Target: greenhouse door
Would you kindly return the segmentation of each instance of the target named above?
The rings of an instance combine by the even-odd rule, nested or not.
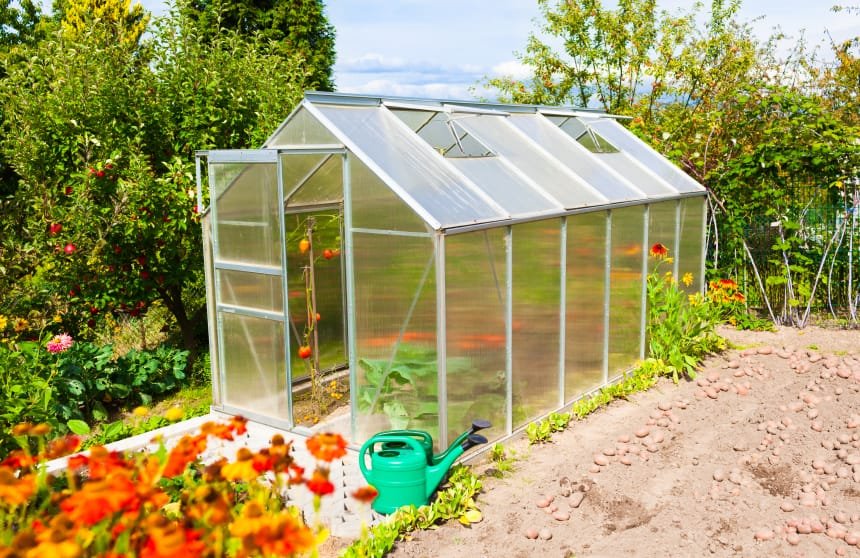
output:
[[[279,178],[277,151],[271,150],[249,151],[212,151],[208,153],[212,260],[210,268],[210,301],[214,303],[216,358],[215,367],[221,409],[275,425],[292,426],[292,403],[287,355],[290,351],[287,333],[286,272],[286,252],[284,238],[283,190]]]

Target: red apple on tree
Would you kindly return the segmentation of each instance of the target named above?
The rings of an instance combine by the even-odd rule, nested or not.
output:
[[[62,231],[62,224],[60,223],[52,223],[49,227],[49,232],[51,235],[55,235]]]
[[[76,246],[72,243],[67,243],[64,248],[64,252],[69,255],[74,253],[76,249]]]

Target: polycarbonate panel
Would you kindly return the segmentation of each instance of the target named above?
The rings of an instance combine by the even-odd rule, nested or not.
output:
[[[565,361],[565,401],[570,402],[602,384],[604,379],[603,367],[604,351],[604,306],[606,263],[606,211],[600,211],[567,217],[566,338]]]
[[[323,162],[327,155],[323,154],[290,153],[292,154],[281,154],[282,167],[283,191],[285,196],[289,196],[300,184],[305,182],[318,168]]]
[[[220,180],[222,168],[235,176],[231,183],[216,200],[216,220],[215,225],[217,242],[215,253],[216,260],[228,260],[247,263],[280,266],[280,246],[279,211],[280,201],[277,195],[277,172],[275,164],[254,163],[243,165],[241,172],[234,173],[238,165],[232,164],[225,165],[211,164],[217,184]]]
[[[679,273],[681,280],[689,272],[692,276],[692,283],[688,286],[681,284],[688,293],[702,292],[704,287],[704,280],[702,276],[703,238],[703,230],[706,212],[705,203],[706,197],[695,197],[681,200],[681,229],[679,261]]]
[[[252,308],[277,312],[283,312],[283,292],[281,275],[268,275],[230,270],[217,270],[219,289],[219,301],[223,304]]]
[[[280,147],[294,145],[321,144],[340,144],[339,140],[330,132],[312,115],[304,107],[300,107],[275,135],[266,142],[266,147]]]
[[[353,233],[355,313],[356,333],[355,341],[358,369],[352,372],[356,375],[358,410],[354,409],[358,439],[363,440],[382,430],[409,428],[427,431],[438,441],[439,418],[436,331],[436,289],[433,241],[429,238]]]
[[[503,116],[477,115],[458,119],[458,124],[499,155],[505,157],[515,166],[566,208],[578,208],[605,204],[607,199],[574,174],[567,172],[562,163],[541,149],[525,135],[518,132]]]
[[[324,161],[320,167],[316,169],[312,175],[308,177],[296,192],[287,200],[287,207],[294,207],[308,205],[319,205],[340,203],[343,198],[343,174],[342,164],[343,158],[341,154],[330,154],[323,157]],[[289,194],[293,188],[289,190],[285,189],[285,194]],[[289,159],[290,155],[284,155],[284,159]]]
[[[414,209],[429,220],[434,220],[442,227],[446,227],[495,220],[508,216],[471,186],[426,143],[405,127],[398,118],[382,107],[346,107],[330,105],[320,105],[316,108],[349,138],[350,143],[362,152],[394,182],[393,186],[405,192],[415,205]]]
[[[506,336],[505,320],[506,298],[505,274],[506,258],[504,228],[499,228],[447,237],[445,241],[446,305],[447,399],[448,440],[452,440],[469,427],[473,419],[480,418],[489,420],[493,426],[485,435],[490,439],[505,435],[506,415]]]
[[[543,116],[536,114],[517,114],[510,117],[509,122],[539,144],[557,159],[607,197],[610,202],[619,202],[642,199],[645,195],[614,174],[585,148],[554,125]]]
[[[354,227],[359,228],[400,231],[421,232],[428,232],[428,226],[419,216],[382,182],[370,169],[354,156],[349,156],[352,209],[352,222]]]
[[[513,427],[517,428],[532,419],[555,409],[559,401],[560,315],[560,283],[561,279],[560,260],[560,218],[515,225],[512,230],[513,254],[513,314],[512,318],[513,336]]]
[[[644,206],[632,206],[611,211],[611,241],[609,366],[610,377],[632,366],[640,358],[642,302],[642,262],[643,250],[648,249],[643,244]]]
[[[666,183],[654,175],[650,174],[642,168],[627,154],[623,152],[617,152],[613,153],[593,153],[593,156],[598,157],[607,165],[643,192],[649,197],[665,197],[674,196],[678,193]]]
[[[588,120],[588,125],[619,149],[629,154],[664,180],[680,193],[705,191],[703,187],[681,170],[613,119],[605,118],[603,119]]]
[[[286,369],[284,350],[284,323],[222,312],[219,316],[224,344],[221,348],[223,356],[225,381],[222,394],[225,405],[248,410],[258,414],[274,418],[287,419],[287,402]]]
[[[649,208],[648,249],[655,244],[659,243],[666,247],[669,251],[669,256],[674,258],[678,255],[673,253],[675,244],[676,226],[676,211],[678,199],[659,203],[651,204]],[[649,271],[654,270],[660,260],[652,256],[649,256]],[[671,271],[673,267],[664,263],[660,267],[660,271]]]
[[[386,107],[390,112],[396,116],[414,131],[417,130],[428,123],[437,113],[433,111],[409,110]]]
[[[311,269],[313,273],[316,304],[316,312],[320,318],[315,323],[318,335],[320,367],[323,371],[344,366],[347,360],[344,333],[344,289],[342,275],[341,217],[337,210],[284,215],[288,235],[287,248],[287,265],[288,305],[290,319],[291,361],[293,381],[308,376],[310,372],[310,360],[301,359],[297,353],[298,347],[305,344],[304,334],[307,323],[309,303],[306,288],[309,284]],[[302,254],[298,245],[304,237],[312,239],[311,249]],[[302,417],[296,417],[296,422],[301,422]],[[309,235],[308,226],[314,227]]]
[[[516,215],[549,211],[563,211],[564,207],[558,202],[539,192],[512,169],[494,156],[486,158],[458,158],[449,160],[452,164],[492,198],[509,213]]]

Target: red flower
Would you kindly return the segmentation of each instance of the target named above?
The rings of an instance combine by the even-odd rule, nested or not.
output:
[[[341,435],[333,433],[321,433],[315,435],[307,440],[306,444],[309,450],[314,457],[323,461],[330,462],[334,459],[342,457],[346,454],[346,448],[347,444]]]
[[[658,242],[652,245],[650,249],[650,254],[658,259],[666,257],[668,254],[668,248],[664,245]]]
[[[360,502],[367,504],[371,503],[378,495],[378,490],[371,485],[367,485],[358,489],[351,494],[353,498]]]
[[[328,479],[327,474],[317,469],[312,475],[311,479],[307,480],[306,485],[309,490],[316,495],[323,496],[330,494],[334,492],[334,486]]]

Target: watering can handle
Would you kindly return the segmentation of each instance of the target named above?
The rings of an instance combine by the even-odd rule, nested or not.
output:
[[[413,430],[399,430],[380,433],[380,435],[388,436],[395,435],[402,435],[409,436],[414,438],[419,437],[425,440],[430,446],[432,449],[433,442],[432,438],[428,432],[420,430]]]
[[[363,444],[359,452],[359,466],[362,473],[369,483],[373,484],[372,475],[374,470],[366,468],[365,457],[366,453],[372,453],[374,445],[378,443],[382,443],[388,441],[395,441],[402,442],[408,445],[417,452],[423,453],[424,449],[416,439],[408,435],[394,434],[389,434],[383,432],[372,437]]]

